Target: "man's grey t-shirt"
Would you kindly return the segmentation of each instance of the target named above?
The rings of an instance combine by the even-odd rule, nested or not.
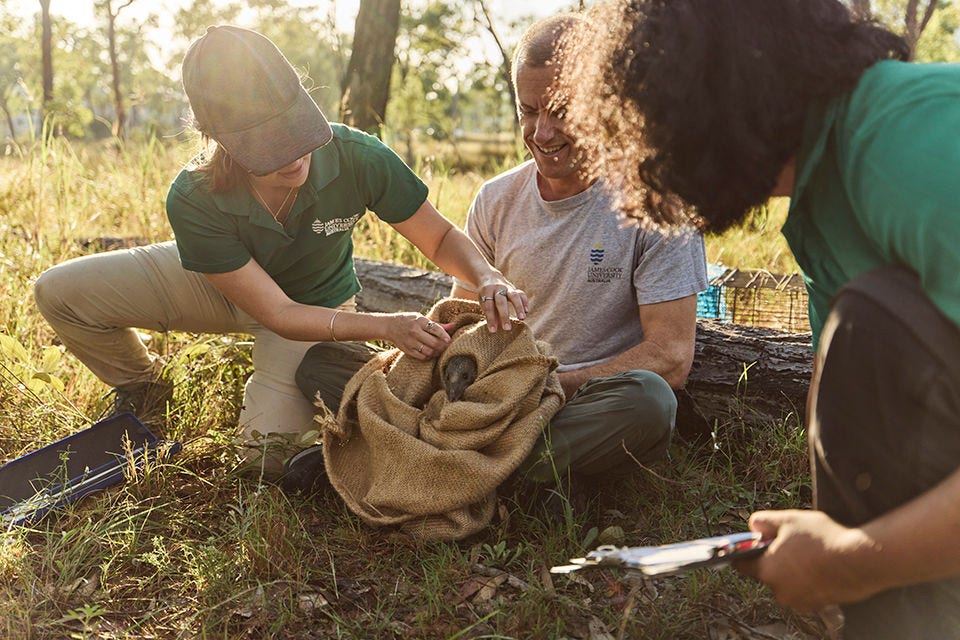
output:
[[[574,369],[607,361],[641,342],[642,334],[638,306],[678,299],[699,293],[707,287],[706,265],[703,238],[698,234],[664,237],[625,220],[616,210],[613,199],[600,181],[576,196],[557,201],[544,201],[537,187],[535,162],[529,161],[483,184],[468,213],[466,231],[489,261],[530,297],[531,312],[527,319],[537,338],[550,343],[562,369]]]

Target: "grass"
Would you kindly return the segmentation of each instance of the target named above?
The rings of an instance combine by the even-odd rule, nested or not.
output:
[[[653,544],[744,529],[746,516],[756,508],[805,507],[811,499],[803,425],[790,415],[757,430],[733,416],[716,424],[712,441],[698,448],[676,441],[668,457],[623,480],[604,480],[600,493],[584,506],[572,500],[562,518],[552,521],[536,509],[522,509],[510,495],[502,497],[499,519],[474,539],[458,543],[427,542],[361,524],[334,494],[294,498],[244,475],[230,442],[250,361],[250,345],[243,338],[170,333],[152,335],[152,346],[167,357],[176,387],[176,405],[164,435],[185,445],[178,457],[149,465],[128,482],[91,496],[33,525],[0,532],[0,638],[428,638],[672,638],[746,637],[779,622],[799,638],[817,636],[817,621],[781,610],[763,588],[729,570],[645,581],[621,572],[599,570],[569,577],[550,575],[546,569],[587,551],[607,534],[629,545]],[[57,138],[0,159],[0,391],[0,452],[8,460],[90,425],[105,387],[60,346],[32,303],[31,282],[44,268],[85,252],[75,239],[107,235],[168,239],[171,235],[162,210],[166,186],[191,151],[190,146],[144,142],[124,146],[76,145]],[[487,175],[432,164],[419,166],[440,209],[460,224],[475,190]],[[380,224],[358,227],[357,252],[366,257],[423,264]],[[767,266],[778,252],[770,222],[749,231],[756,254],[737,254],[738,267]],[[745,243],[739,238],[708,238],[711,256],[730,256]]]

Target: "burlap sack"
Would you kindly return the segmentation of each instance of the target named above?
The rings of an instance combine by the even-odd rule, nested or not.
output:
[[[352,511],[373,526],[395,525],[414,535],[435,539],[459,539],[477,532],[491,521],[495,508],[496,488],[520,465],[555,412],[561,407],[564,396],[555,370],[557,365],[546,344],[536,341],[528,325],[516,321],[512,330],[490,334],[476,302],[448,299],[438,302],[428,316],[441,323],[457,322],[452,343],[438,360],[420,361],[393,350],[379,354],[359,371],[347,384],[338,416],[320,416],[327,473],[332,484]],[[448,402],[439,374],[451,356],[470,353],[477,361],[478,376],[459,401]]]

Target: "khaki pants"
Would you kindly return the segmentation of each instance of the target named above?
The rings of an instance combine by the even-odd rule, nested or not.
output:
[[[124,250],[111,251],[70,260],[45,271],[37,280],[34,291],[38,308],[57,333],[64,345],[106,384],[116,387],[158,379],[162,365],[155,354],[149,352],[136,329],[201,333],[244,333],[254,335],[253,361],[254,371],[245,385],[243,405],[239,419],[240,440],[245,444],[260,440],[257,434],[299,434],[312,429],[313,407],[296,386],[293,375],[307,350],[315,343],[287,340],[263,327],[226,298],[201,274],[182,269],[175,241]],[[339,308],[355,310],[355,302],[352,298]],[[274,469],[282,461],[267,461],[266,466]]]

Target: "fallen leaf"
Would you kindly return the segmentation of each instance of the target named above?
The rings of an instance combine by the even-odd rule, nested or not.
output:
[[[498,587],[507,581],[508,576],[505,573],[500,575],[491,577],[483,576],[474,576],[468,579],[461,587],[459,591],[459,601],[464,602],[468,600],[475,602],[483,602],[492,599],[496,594]]]
[[[498,501],[498,517],[501,524],[501,528],[505,529],[508,528],[510,517],[510,509],[502,501]]]
[[[789,640],[797,637],[791,633],[787,625],[782,620],[774,623],[757,627],[754,629],[757,631],[768,636],[785,640]]]
[[[316,593],[302,593],[298,595],[298,607],[301,612],[309,614],[320,608],[329,604],[327,600],[322,594]]]
[[[500,585],[507,581],[508,575],[501,575],[491,578],[484,578],[485,582],[473,600],[475,602],[482,602],[490,600],[494,598]]]
[[[603,545],[615,545],[620,546],[624,544],[625,536],[624,529],[619,526],[609,526],[601,531],[598,538],[598,542]]]
[[[566,574],[570,581],[574,583],[579,585],[584,586],[588,589],[590,593],[594,592],[595,588],[592,583],[587,580],[580,574],[576,572],[571,572],[573,573]]]
[[[708,640],[742,640],[742,636],[733,629],[726,621],[716,620],[711,620],[708,632]]]
[[[540,567],[539,576],[542,587],[547,594],[551,596],[555,596],[556,592],[549,566],[544,565]]]

